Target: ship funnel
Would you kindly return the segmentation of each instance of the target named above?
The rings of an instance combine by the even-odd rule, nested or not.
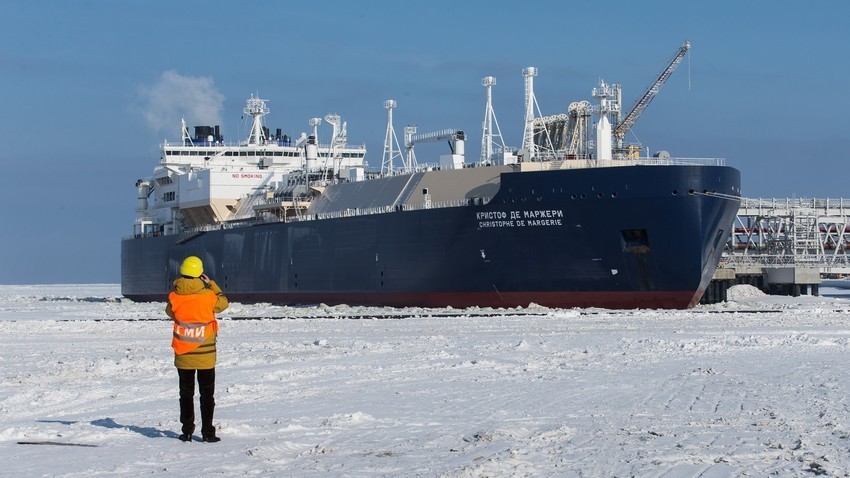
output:
[[[141,179],[136,182],[136,184],[138,191],[138,199],[136,208],[136,212],[140,214],[146,213],[148,209],[148,197],[150,193],[150,188],[151,184],[147,181],[141,180]]]

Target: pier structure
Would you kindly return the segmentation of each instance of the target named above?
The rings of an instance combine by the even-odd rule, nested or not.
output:
[[[719,302],[726,299],[726,289],[732,285],[745,283],[753,285],[769,293],[798,296],[810,292],[816,296],[822,278],[850,276],[850,199],[816,199],[806,198],[762,199],[743,198],[722,258],[713,280],[704,296],[703,303]]]

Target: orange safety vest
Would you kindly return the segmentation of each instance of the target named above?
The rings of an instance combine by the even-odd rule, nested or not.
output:
[[[217,295],[211,291],[209,293],[185,294],[170,293],[169,298],[174,316],[172,347],[177,355],[181,355],[190,352],[203,344],[209,335],[217,333],[218,326],[213,309],[217,301]]]

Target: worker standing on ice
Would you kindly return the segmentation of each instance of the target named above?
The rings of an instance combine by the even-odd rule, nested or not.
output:
[[[174,289],[169,295],[166,314],[174,320],[172,345],[175,355],[174,362],[179,374],[179,388],[180,420],[182,424],[182,434],[178,437],[185,442],[190,442],[195,428],[194,417],[194,389],[196,370],[200,397],[201,425],[202,438],[204,442],[219,442],[213,423],[216,355],[216,343],[218,328],[215,314],[228,308],[228,301],[219,286],[204,274],[202,261],[198,257],[190,256],[185,259],[180,268],[181,277],[173,281]]]

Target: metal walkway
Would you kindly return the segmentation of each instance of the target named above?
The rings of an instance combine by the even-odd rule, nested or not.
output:
[[[799,268],[816,269],[822,274],[850,274],[850,199],[754,199],[744,198],[735,221],[734,228],[721,261],[721,267],[739,269]]]

